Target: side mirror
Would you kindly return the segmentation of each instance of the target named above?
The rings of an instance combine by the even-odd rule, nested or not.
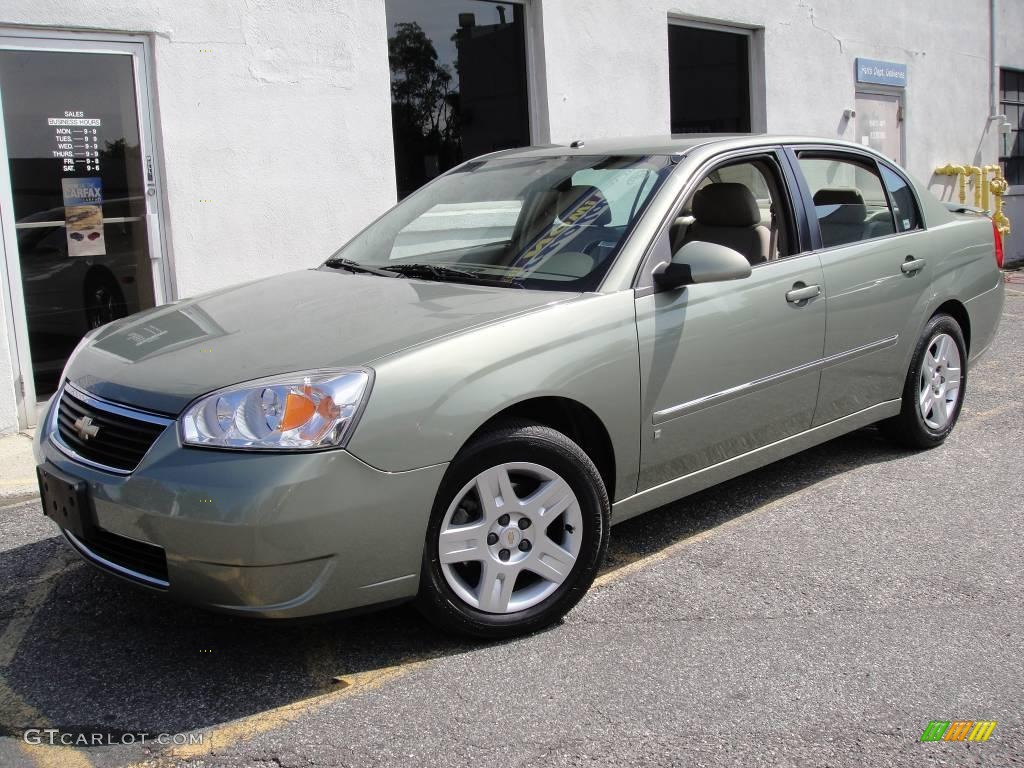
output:
[[[671,290],[692,284],[741,279],[751,276],[751,266],[747,259],[738,251],[716,243],[695,240],[685,244],[674,254],[672,262],[659,264],[652,277],[658,287],[664,290]]]

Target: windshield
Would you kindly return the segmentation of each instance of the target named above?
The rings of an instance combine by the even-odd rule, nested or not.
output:
[[[348,262],[411,276],[531,288],[567,291],[588,291],[596,289],[645,207],[672,168],[668,156],[567,156],[563,157],[489,159],[470,162],[442,176],[396,206],[336,253],[328,263]]]

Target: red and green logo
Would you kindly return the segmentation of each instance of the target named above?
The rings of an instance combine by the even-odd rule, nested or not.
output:
[[[997,725],[997,721],[930,721],[920,738],[920,742],[953,741],[963,741],[980,742],[987,741]]]

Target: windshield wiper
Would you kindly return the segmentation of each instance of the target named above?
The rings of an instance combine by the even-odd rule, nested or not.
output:
[[[525,288],[519,279],[509,280],[498,277],[484,276],[478,273],[446,266],[426,263],[415,263],[413,264],[399,264],[382,268],[404,276],[430,280],[460,282],[471,282],[475,284],[493,287],[514,288]]]
[[[324,262],[324,265],[330,268],[343,269],[355,273],[366,273],[389,277],[396,277],[394,272],[362,264],[358,262],[344,258],[338,257],[333,257]]]
[[[410,264],[400,264],[388,266],[382,269],[405,276],[439,280],[452,279],[467,279],[475,281],[480,279],[477,274],[464,270],[446,266],[426,263],[414,263]]]

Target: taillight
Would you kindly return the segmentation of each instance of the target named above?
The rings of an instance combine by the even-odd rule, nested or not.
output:
[[[1004,251],[1003,247],[1002,236],[994,220],[992,223],[995,251],[995,258],[998,268],[1002,269],[1004,260]]]

